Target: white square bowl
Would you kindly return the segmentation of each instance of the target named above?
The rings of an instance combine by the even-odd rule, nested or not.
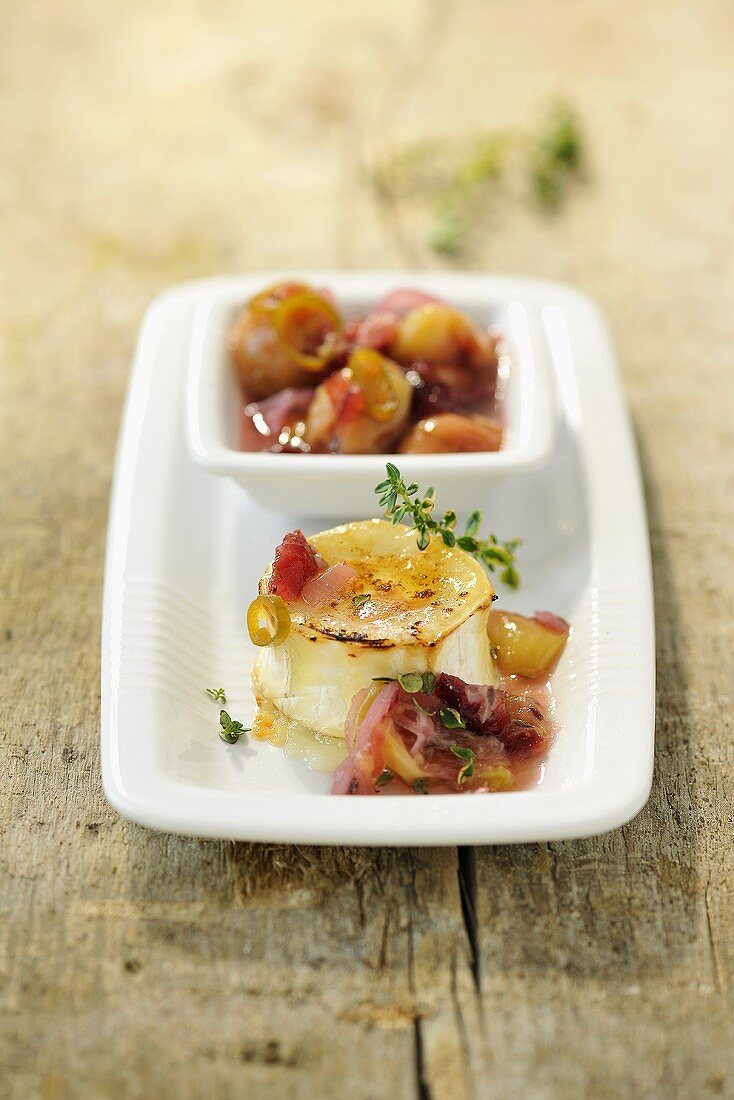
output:
[[[351,518],[366,514],[374,507],[374,486],[384,479],[386,455],[294,455],[242,452],[236,445],[238,414],[242,401],[227,350],[227,331],[237,311],[248,298],[279,278],[271,274],[219,282],[200,298],[194,318],[189,365],[187,403],[188,440],[194,460],[211,473],[230,477],[263,506],[290,514],[297,499],[300,515]],[[407,286],[438,295],[484,324],[498,324],[508,347],[501,364],[501,380],[505,393],[502,409],[506,434],[500,452],[401,456],[394,458],[408,479],[426,487],[433,484],[440,499],[451,500],[454,509],[470,508],[477,484],[536,469],[550,458],[555,433],[556,413],[545,346],[537,312],[515,297],[498,296],[494,281],[483,276],[395,274],[303,273],[288,276],[333,290],[346,316],[364,311],[393,289]]]
[[[520,302],[537,323],[559,397],[558,431],[549,464],[521,478],[499,483],[477,477],[469,507],[483,507],[500,537],[521,536],[522,587],[510,597],[500,588],[501,605],[526,613],[548,607],[572,622],[572,636],[553,679],[559,731],[537,788],[496,794],[355,798],[328,795],[329,779],[267,744],[244,740],[227,747],[218,738],[218,709],[205,694],[205,687],[224,685],[231,715],[248,724],[255,708],[248,680],[254,651],[244,629],[244,611],[282,533],[300,522],[307,534],[318,529],[319,521],[279,515],[260,507],[227,478],[212,478],[192,459],[185,433],[186,376],[196,316],[214,292],[231,292],[232,281],[193,283],[165,293],[149,310],[138,344],[121,433],[111,504],[105,577],[102,644],[102,776],[107,799],[126,817],[153,828],[193,835],[277,842],[391,845],[481,844],[555,840],[599,833],[623,824],[641,808],[650,792],[654,744],[654,635],[651,575],[644,506],[637,460],[609,339],[597,309],[587,298],[568,288],[535,280],[496,278],[483,281],[492,302]],[[409,281],[390,277],[390,285]]]

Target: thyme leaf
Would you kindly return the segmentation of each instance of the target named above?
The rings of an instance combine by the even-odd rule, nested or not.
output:
[[[470,748],[457,745],[452,745],[450,748],[453,754],[465,762],[457,776],[457,781],[460,785],[465,782],[474,775],[475,752]]]
[[[475,758],[475,753],[471,748],[458,745],[450,745],[450,751],[456,756],[465,761],[473,761]]]
[[[465,721],[458,711],[453,708],[446,707],[439,710],[439,718],[446,729],[466,729]]]
[[[413,672],[409,672],[398,675],[397,679],[401,687],[409,694],[414,694],[423,691],[423,677],[421,673]]]
[[[373,677],[371,681],[379,683],[392,683],[397,681],[406,692],[410,694],[421,692],[428,694],[432,693],[436,683],[436,675],[430,671],[421,672],[409,672],[400,674],[396,677],[383,676]]]

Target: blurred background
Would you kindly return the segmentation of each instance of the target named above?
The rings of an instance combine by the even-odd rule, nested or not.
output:
[[[7,463],[33,455],[67,485],[64,490],[104,512],[114,433],[136,329],[148,300],[173,282],[221,272],[315,268],[420,268],[440,266],[532,274],[572,281],[599,297],[612,322],[635,415],[644,424],[651,412],[637,397],[652,371],[668,415],[656,427],[662,445],[677,446],[695,410],[686,396],[689,363],[713,383],[729,354],[713,336],[730,333],[729,308],[734,262],[734,147],[727,139],[734,120],[734,9],[728,0],[617,3],[613,12],[592,1],[521,0],[512,4],[474,0],[319,0],[262,4],[240,0],[113,2],[30,0],[2,5],[0,129],[0,230],[0,330],[4,380],[27,411]],[[561,98],[578,121],[583,166],[553,214],[524,202],[521,183],[479,186],[462,248],[457,255],[438,254],[429,246],[431,197],[416,195],[399,178],[398,195],[385,196],[375,184],[375,170],[425,140],[439,144],[427,157],[428,174],[443,167],[441,140],[466,142],[485,132],[538,132],[547,103]]]
[[[426,853],[418,871],[407,853],[318,853],[160,838],[120,821],[104,803],[99,781],[98,639],[105,530],[115,439],[136,332],[149,300],[173,283],[219,273],[329,268],[476,270],[569,280],[598,299],[611,325],[642,455],[655,564],[659,676],[658,769],[652,803],[632,827],[600,841],[477,853],[477,904],[486,917],[484,947],[500,984],[485,994],[485,1010],[506,1020],[492,1065],[500,1096],[724,1095],[727,1088],[726,993],[731,964],[731,874],[725,865],[732,808],[719,784],[732,755],[728,730],[732,637],[732,291],[734,281],[734,8],[730,0],[399,0],[63,0],[0,2],[0,614],[0,726],[5,754],[3,911],[9,916],[3,978],[10,1022],[1,1053],[17,1096],[118,1095],[195,1095],[197,1078],[225,1097],[244,1071],[271,1096],[314,1095],[307,1060],[288,1062],[289,1004],[306,1005],[352,1046],[331,1050],[332,1081],[370,1097],[368,1067],[386,1050],[395,1096],[457,1096],[455,1065],[479,1064],[459,1045],[442,1060],[441,1035],[458,1010],[448,969],[416,1009],[397,925],[378,928],[355,902],[355,883],[376,880],[383,894],[464,936],[451,853]],[[299,918],[347,947],[281,968],[283,943],[299,942]],[[260,997],[243,1047],[221,1000],[243,1014]],[[548,138],[548,118],[561,102],[569,128],[560,144]],[[499,942],[491,939],[498,895],[510,915]],[[416,1012],[434,1024],[414,1043]],[[286,1039],[272,1047],[270,1017]],[[356,990],[352,1015],[338,1008]]]
[[[86,439],[108,457],[110,421],[83,416],[98,402],[118,404],[135,328],[149,297],[173,282],[218,272],[324,267],[397,268],[445,265],[541,275],[573,281],[601,297],[613,323],[633,396],[639,372],[657,368],[664,387],[681,360],[701,357],[698,324],[732,274],[732,183],[734,152],[726,139],[734,113],[734,8],[724,0],[616,5],[613,14],[594,2],[390,0],[252,3],[241,0],[105,3],[32,1],[2,6],[2,100],[0,104],[3,346],[13,379],[22,351],[24,386],[37,382],[36,417],[57,418],[59,397]],[[520,199],[488,188],[473,211],[467,246],[458,257],[439,257],[426,244],[425,203],[409,193],[385,201],[371,178],[377,165],[423,140],[469,138],[483,131],[532,130],[548,102],[560,97],[574,110],[581,134],[584,171],[555,215],[540,215]],[[662,333],[677,363],[657,363]],[[72,370],[83,383],[71,400],[67,381]],[[683,414],[682,392],[676,382],[671,396]]]

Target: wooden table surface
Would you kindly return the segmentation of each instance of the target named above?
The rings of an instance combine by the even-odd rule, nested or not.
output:
[[[728,0],[448,2],[166,0],[100,4],[91,0],[6,2],[0,6],[0,395],[2,847],[0,853],[0,1093],[14,1097],[524,1098],[732,1096],[732,804],[733,562],[734,8]],[[320,849],[202,841],[157,835],[123,821],[104,803],[99,776],[99,639],[104,540],[115,439],[135,334],[147,301],[172,282],[213,273],[308,267],[423,268],[441,265],[424,247],[422,219],[408,202],[381,208],[365,182],[364,164],[402,140],[485,126],[526,124],[548,96],[561,94],[578,107],[586,139],[587,177],[557,217],[543,219],[515,202],[490,209],[459,267],[568,279],[599,299],[614,332],[644,467],[656,586],[658,693],[656,774],[651,802],[629,826],[594,840],[501,848],[421,850]]]

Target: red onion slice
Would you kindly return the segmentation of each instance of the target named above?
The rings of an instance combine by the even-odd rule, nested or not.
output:
[[[335,599],[349,587],[358,575],[357,570],[344,563],[338,563],[328,568],[325,572],[321,573],[307,581],[301,592],[301,597],[308,606],[315,609],[327,602]]]

